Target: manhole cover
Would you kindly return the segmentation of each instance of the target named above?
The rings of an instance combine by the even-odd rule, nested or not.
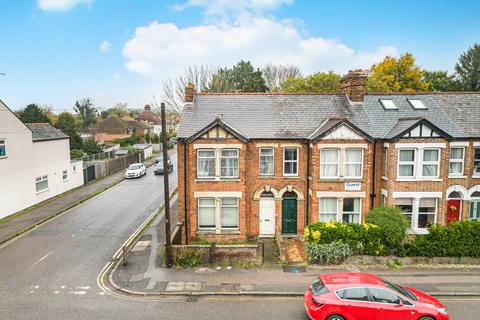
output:
[[[190,296],[186,298],[186,302],[198,302],[198,297],[196,296]]]
[[[283,272],[290,273],[304,273],[306,272],[306,268],[301,266],[283,266]]]

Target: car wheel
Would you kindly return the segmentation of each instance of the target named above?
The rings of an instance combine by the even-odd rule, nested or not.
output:
[[[339,315],[332,315],[328,317],[327,320],[346,320],[345,318]]]
[[[434,318],[427,316],[426,317],[422,317],[418,320],[436,320]]]

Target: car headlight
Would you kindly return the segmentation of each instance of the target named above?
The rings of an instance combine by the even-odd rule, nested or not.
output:
[[[447,315],[448,313],[447,309],[445,308],[437,308],[438,312],[439,312],[443,315]]]

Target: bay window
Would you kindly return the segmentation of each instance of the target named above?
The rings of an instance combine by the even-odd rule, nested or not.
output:
[[[259,165],[259,174],[262,176],[273,176],[274,174],[274,149],[272,148],[260,148]]]
[[[198,198],[198,218],[199,230],[211,229],[215,229],[215,198]]]
[[[284,151],[284,176],[298,176],[298,149],[296,148],[285,148]]]
[[[344,174],[345,178],[362,178],[363,153],[363,149],[346,149],[345,152],[344,169],[345,167]]]
[[[418,225],[417,223],[418,228],[428,228],[435,223],[435,220],[437,208],[437,199],[433,198],[422,198],[424,199],[420,199],[418,217]]]
[[[412,198],[399,198],[395,199],[395,206],[401,208],[406,216],[408,221],[409,221],[410,229],[414,229],[413,222],[413,218],[412,220],[413,214],[413,203],[414,199]]]
[[[424,149],[423,151],[422,172],[422,176],[425,177],[437,177],[439,176],[440,154],[440,150],[438,149]]]
[[[465,151],[464,147],[452,147],[451,150],[450,155],[449,170],[449,174],[452,175],[462,175],[464,172],[464,159]]]
[[[339,175],[339,149],[320,149],[320,178],[337,178]]]
[[[197,151],[197,178],[215,178],[215,171],[216,153],[215,149],[203,149]]]
[[[354,223],[358,224],[360,223],[361,205],[361,199],[359,198],[345,198],[344,197],[343,202],[342,221],[345,223]]]
[[[239,215],[239,211],[238,198],[221,198],[221,229],[238,229]]]
[[[236,178],[239,176],[238,157],[238,150],[236,149],[222,149],[221,152],[221,177],[224,178]]]
[[[338,202],[337,198],[320,198],[319,215],[319,222],[337,221],[337,214]]]
[[[425,197],[426,198],[418,197],[414,197],[412,194],[412,198],[395,198],[395,205],[403,210],[406,216],[410,223],[409,229],[415,231],[419,231],[422,233],[436,222],[436,219],[438,207],[438,199]]]
[[[416,150],[414,149],[400,149],[399,151],[398,164],[398,176],[401,177],[409,177],[413,178],[415,175],[415,164]]]

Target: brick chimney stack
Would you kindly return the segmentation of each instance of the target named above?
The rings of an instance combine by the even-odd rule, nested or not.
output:
[[[145,104],[144,110],[146,111],[150,111],[151,109],[150,105],[148,103],[146,106]]]
[[[196,91],[195,85],[192,83],[188,83],[185,88],[185,96],[184,98],[185,102],[189,103],[193,102],[194,96],[194,95]]]
[[[361,69],[355,70],[350,70],[347,75],[344,76],[341,81],[341,88],[343,93],[347,95],[352,102],[363,102],[365,93],[365,88],[367,77],[367,75],[365,71]]]

